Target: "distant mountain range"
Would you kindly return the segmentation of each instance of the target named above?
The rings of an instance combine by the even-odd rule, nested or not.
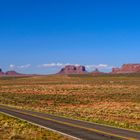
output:
[[[60,70],[57,74],[61,75],[76,74],[88,74],[97,75],[106,74],[102,72],[101,72],[97,69],[96,69],[92,72],[88,72],[85,67],[85,66],[80,65],[82,66],[67,65],[69,66],[66,66]],[[107,73],[110,74],[120,74],[135,73],[140,73],[140,64],[125,64],[123,65],[119,68],[113,68],[111,73]],[[15,71],[11,71],[3,72],[1,68],[0,71],[0,76],[34,76],[32,75],[22,74]]]

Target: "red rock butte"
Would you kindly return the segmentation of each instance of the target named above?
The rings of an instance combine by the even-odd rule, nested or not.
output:
[[[96,68],[93,72],[90,73],[93,75],[101,75],[105,73],[101,72]]]
[[[25,74],[18,73],[15,71],[11,71],[3,72],[1,68],[0,71],[0,76],[20,76]]]
[[[124,66],[123,64],[121,68],[114,68],[112,69],[112,73],[121,73],[119,74],[124,73],[140,73],[140,64],[124,64]]]
[[[79,66],[69,65],[67,66],[66,66],[60,70],[61,71],[57,74],[86,74],[87,72],[85,66]]]
[[[18,73],[15,71],[8,71],[4,74],[8,76],[11,75],[9,76],[13,76],[24,75],[19,73]]]

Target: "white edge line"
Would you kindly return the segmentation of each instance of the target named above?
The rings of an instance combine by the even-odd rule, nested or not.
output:
[[[20,120],[25,121],[31,124],[42,128],[48,130],[58,133],[65,136],[73,138],[75,140],[83,140],[81,139],[68,134],[61,132],[57,130],[52,129],[38,124],[34,123],[30,121],[28,121],[24,119],[22,119],[13,115],[0,111],[0,113],[5,114],[3,115],[7,115],[13,118],[19,119]]]
[[[113,126],[106,124],[102,124],[94,122],[87,121],[85,120],[81,120],[70,118],[66,117],[68,116],[63,116],[51,114],[46,113],[48,112],[41,112],[34,110],[29,110],[22,108],[18,108],[17,106],[13,106],[7,105],[7,106],[4,104],[0,104],[1,105],[5,106],[6,107],[11,107],[13,109],[17,109],[21,110],[25,111],[23,110],[27,111],[31,111],[41,113],[43,113],[47,115],[48,114],[48,115],[52,115],[56,117],[61,117],[61,118],[73,120],[87,123],[95,125],[94,124],[96,125],[108,127],[116,129],[122,129],[120,130],[130,131],[138,133],[140,133],[140,131],[131,129],[124,128]]]

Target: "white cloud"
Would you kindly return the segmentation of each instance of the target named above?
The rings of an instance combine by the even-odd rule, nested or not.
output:
[[[22,65],[18,66],[11,64],[10,63],[9,68],[13,70],[16,69],[25,69],[31,67],[31,64]]]
[[[37,66],[40,68],[55,68],[53,67],[57,68],[57,67],[61,68],[66,66],[67,65],[71,65],[80,66],[80,64],[76,64],[64,63],[66,64],[62,63],[52,63],[48,64],[44,64]],[[93,70],[97,68],[102,70],[103,68],[103,70],[106,69],[104,70],[111,69],[112,69],[113,66],[110,66],[106,64],[99,64],[97,65],[86,65],[84,66],[88,69],[86,70]]]
[[[14,68],[15,70],[16,66],[12,64],[11,65],[10,63],[9,68],[13,70]]]
[[[65,67],[67,65],[72,65],[79,66],[79,64],[75,64],[65,63],[67,64],[61,63],[51,63],[49,64],[44,64],[37,66],[40,68],[46,68],[59,67]]]
[[[31,64],[27,64],[25,65],[17,66],[17,68],[22,69],[31,67]]]
[[[41,68],[45,68],[58,67],[62,67],[64,65],[60,63],[51,63],[49,64],[44,64],[37,66]]]
[[[99,64],[97,65],[86,65],[86,68],[89,70],[93,70],[97,68],[98,69],[103,70],[101,69],[107,70],[108,69],[112,69],[113,66],[110,66],[106,64]]]

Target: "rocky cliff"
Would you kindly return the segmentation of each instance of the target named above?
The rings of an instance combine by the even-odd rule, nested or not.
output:
[[[112,69],[112,73],[140,73],[140,64],[124,64],[124,66],[123,64],[121,68],[114,68]]]
[[[0,70],[0,76],[16,76],[25,75],[23,74],[18,73],[15,71],[11,71],[3,72],[1,68]]]
[[[69,65],[67,66],[66,66],[63,68],[61,70],[58,74],[83,74],[87,73],[85,66],[79,66]]]
[[[7,76],[15,76],[24,75],[19,73],[18,73],[15,71],[8,71],[4,74]]]

